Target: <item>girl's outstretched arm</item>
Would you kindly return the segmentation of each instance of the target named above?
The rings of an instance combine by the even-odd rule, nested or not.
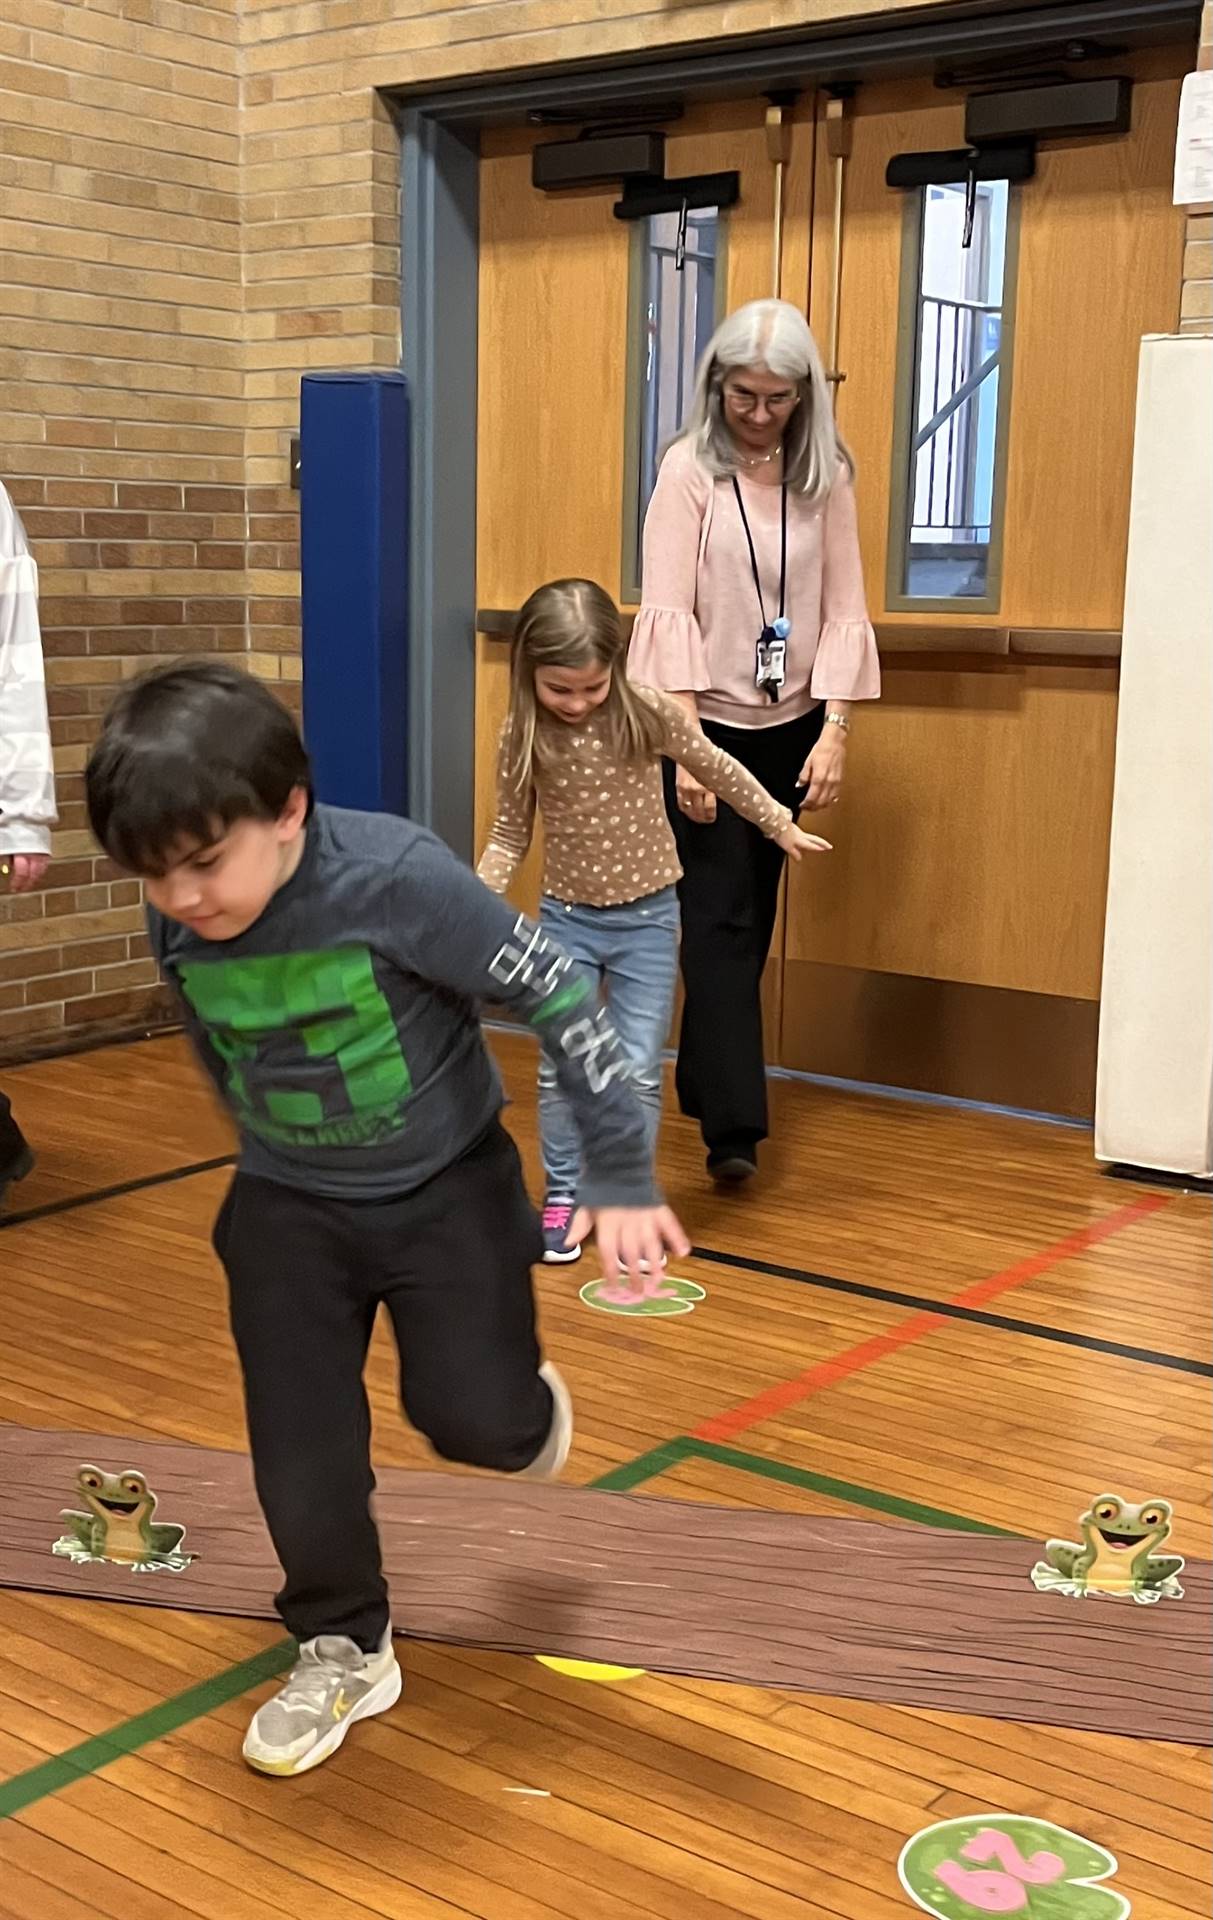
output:
[[[480,879],[495,893],[505,895],[530,847],[533,834],[536,806],[535,790],[532,781],[520,790],[507,762],[503,741],[498,763],[496,816],[477,868]]]
[[[759,829],[796,860],[805,852],[830,851],[829,842],[800,832],[789,809],[778,803],[746,768],[710,741],[673,696],[648,691],[646,697],[658,706],[666,727],[665,751],[701,783]]]

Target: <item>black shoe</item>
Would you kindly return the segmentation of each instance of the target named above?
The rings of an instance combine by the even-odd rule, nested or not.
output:
[[[707,1157],[707,1171],[714,1181],[722,1185],[740,1185],[754,1177],[757,1171],[756,1147],[748,1141],[726,1143],[711,1149]]]
[[[35,1158],[30,1148],[23,1142],[13,1159],[0,1168],[0,1209],[4,1205],[9,1187],[25,1179],[34,1168]]]

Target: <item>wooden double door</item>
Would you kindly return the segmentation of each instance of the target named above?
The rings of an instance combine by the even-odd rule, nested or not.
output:
[[[783,197],[782,293],[807,310],[824,353],[830,347],[838,238],[838,422],[856,456],[864,573],[885,667],[883,699],[856,717],[844,800],[830,820],[835,856],[793,871],[777,932],[767,996],[771,1063],[1074,1113],[1090,1112],[1101,959],[1137,354],[1141,335],[1174,328],[1181,272],[1182,218],[1169,202],[1179,84],[1189,49],[1144,52],[1118,64],[1134,78],[1132,132],[1117,138],[1040,148],[1034,179],[1017,188],[1013,366],[1010,370],[998,606],[917,611],[890,595],[888,562],[899,380],[904,379],[905,195],[885,184],[891,156],[963,146],[963,98],[923,80],[861,85],[852,102],[839,231],[825,96],[805,95],[793,111]],[[551,196],[530,183],[532,132],[486,135],[482,156],[478,464],[478,605],[513,611],[541,581],[573,573],[598,579],[625,607],[636,602],[628,549],[636,370],[632,230],[612,214],[618,190]],[[717,296],[723,311],[773,291],[775,188],[762,99],[693,108],[667,128],[667,177],[736,170],[741,197],[721,220]],[[498,634],[477,636],[476,834],[482,843],[492,816],[495,742],[507,698],[508,646]],[[533,908],[538,890],[538,850],[520,875],[518,902]]]

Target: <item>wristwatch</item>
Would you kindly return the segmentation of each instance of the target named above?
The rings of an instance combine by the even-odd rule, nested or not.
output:
[[[832,724],[841,728],[844,732],[850,730],[850,721],[849,716],[839,711],[826,711],[824,724]]]

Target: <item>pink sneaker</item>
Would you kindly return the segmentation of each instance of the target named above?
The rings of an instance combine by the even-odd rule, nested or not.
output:
[[[543,1260],[549,1264],[567,1264],[575,1262],[581,1257],[581,1245],[567,1246],[566,1242],[574,1212],[574,1202],[569,1196],[550,1194],[546,1199],[542,1214],[542,1228],[544,1247]]]

